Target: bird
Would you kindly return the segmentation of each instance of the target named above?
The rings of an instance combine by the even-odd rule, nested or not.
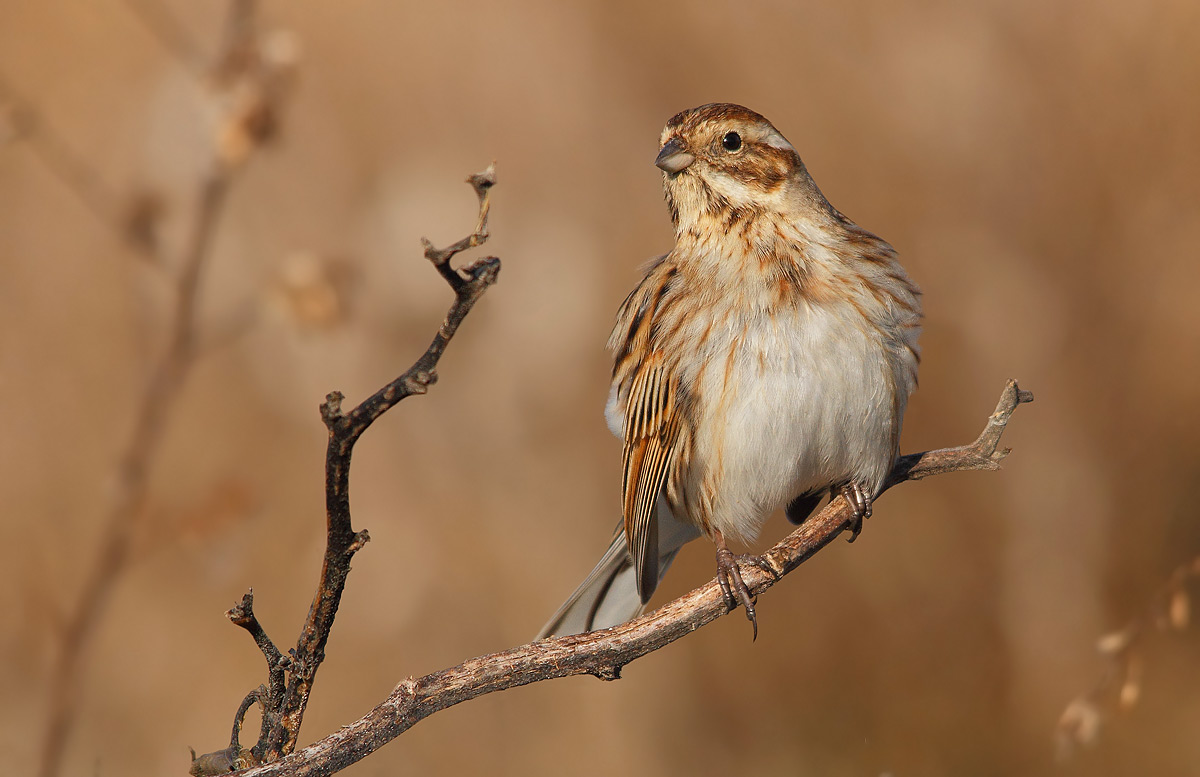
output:
[[[620,306],[608,345],[615,359],[605,414],[610,430],[622,441],[622,518],[600,563],[543,627],[540,638],[613,627],[641,614],[683,544],[703,536],[715,543],[718,582],[730,611],[742,605],[757,637],[756,602],[742,578],[740,564],[752,564],[776,574],[760,556],[732,553],[729,542],[752,543],[769,515],[782,508],[793,523],[802,523],[825,496],[846,498],[851,510],[850,541],[856,538],[897,458],[904,411],[917,382],[922,293],[901,266],[893,246],[850,220],[827,201],[792,144],[764,116],[734,103],[713,103],[676,113],[662,130],[656,159],[674,232],[673,249],[649,263],[643,278]]]

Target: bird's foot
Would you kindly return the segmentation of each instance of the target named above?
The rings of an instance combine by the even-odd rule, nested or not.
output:
[[[752,564],[778,580],[781,575],[761,556],[749,554],[734,555],[725,545],[723,538],[719,538],[716,555],[717,567],[717,581],[730,611],[735,610],[740,604],[745,610],[747,619],[752,623],[753,639],[757,639],[757,624],[755,608],[756,600],[741,576],[740,563]]]
[[[851,536],[848,541],[853,543],[861,532],[864,520],[872,515],[872,496],[860,483],[850,482],[840,487],[838,492],[846,501],[850,507],[852,512],[850,523]]]

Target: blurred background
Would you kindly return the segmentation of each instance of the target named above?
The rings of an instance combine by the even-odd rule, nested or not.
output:
[[[355,403],[406,368],[426,347],[451,297],[420,254],[420,236],[444,246],[471,231],[477,206],[464,177],[498,160],[489,246],[504,268],[443,359],[436,388],[395,408],[364,436],[353,461],[353,522],[373,537],[355,563],[301,734],[306,744],[363,715],[401,680],[528,641],[600,556],[618,515],[619,447],[602,422],[611,361],[603,349],[615,311],[646,260],[670,249],[671,234],[654,159],[660,126],[676,111],[710,101],[738,101],[766,115],[797,147],[831,203],[892,243],[925,293],[922,375],[904,426],[905,452],[974,440],[1009,376],[1038,397],[1016,414],[1004,442],[1015,449],[1001,473],[944,476],[889,491],[857,544],[834,543],[760,600],[758,641],[735,615],[627,667],[617,684],[576,677],[493,695],[438,714],[347,772],[352,775],[431,774],[1195,775],[1200,772],[1200,645],[1195,628],[1144,639],[1139,704],[1106,717],[1095,744],[1059,763],[1053,735],[1061,712],[1107,671],[1095,641],[1141,613],[1173,568],[1200,553],[1195,495],[1200,451],[1200,4],[1171,0],[1077,2],[561,3],[261,2],[259,22],[289,79],[262,147],[243,154],[220,128],[223,93],[198,67],[219,50],[227,3],[172,0],[0,0],[0,405],[7,407],[0,456],[1,749],[12,775],[35,771],[61,633],[98,557],[124,451],[172,316],[171,290],[215,144],[239,166],[203,274],[197,316],[200,351],[165,416],[124,567],[97,619],[71,699],[77,725],[64,753],[63,775],[186,774],[189,752],[223,748],[236,703],[264,678],[262,655],[222,614],[252,585],[261,622],[281,647],[292,645],[313,594],[324,546],[322,397],[337,388]],[[684,552],[655,601],[662,602],[713,577],[712,547],[698,542]],[[764,547],[788,531],[778,515],[764,531]]]

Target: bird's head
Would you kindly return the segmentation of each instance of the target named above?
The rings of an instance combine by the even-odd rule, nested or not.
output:
[[[664,185],[672,219],[678,229],[685,228],[692,219],[733,214],[751,215],[764,211],[786,212],[796,205],[821,198],[795,149],[768,120],[756,112],[735,104],[715,103],[680,112],[669,120],[661,135],[660,148],[655,164],[664,172]]]

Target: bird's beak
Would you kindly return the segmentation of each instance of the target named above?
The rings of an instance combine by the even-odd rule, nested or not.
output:
[[[655,165],[662,170],[670,174],[678,173],[692,164],[695,160],[695,156],[685,150],[679,139],[673,138],[663,146],[656,158]]]

